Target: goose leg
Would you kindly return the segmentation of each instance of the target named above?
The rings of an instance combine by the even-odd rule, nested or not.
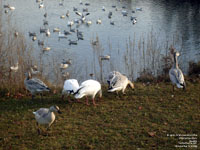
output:
[[[92,99],[93,101],[93,105],[96,106],[97,104],[95,102],[94,98]]]
[[[37,130],[39,136],[41,134],[38,123],[36,123],[38,129]]]
[[[86,105],[89,105],[87,95],[86,97]]]

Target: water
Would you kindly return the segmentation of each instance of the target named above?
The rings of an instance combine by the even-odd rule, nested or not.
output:
[[[184,0],[175,1],[171,0],[166,1],[164,0],[120,0],[86,0],[82,0],[83,4],[81,5],[79,0],[64,0],[63,6],[59,6],[59,1],[53,0],[44,1],[44,8],[39,9],[39,4],[34,0],[7,0],[2,3],[15,6],[15,10],[3,16],[11,15],[12,22],[20,32],[24,33],[25,37],[34,47],[34,55],[36,59],[41,55],[43,63],[47,66],[45,74],[49,76],[53,80],[56,71],[63,59],[72,59],[73,64],[66,70],[71,74],[71,78],[77,78],[82,81],[89,78],[92,72],[98,80],[106,78],[109,71],[117,70],[125,74],[132,79],[136,79],[144,68],[149,68],[156,75],[161,66],[161,59],[165,54],[171,44],[182,54],[179,58],[180,66],[184,73],[187,74],[188,64],[189,61],[200,61],[200,5],[197,0],[188,2]],[[67,22],[80,17],[75,14],[72,7],[77,7],[79,12],[84,8],[88,8],[89,15],[85,19],[93,21],[89,27],[83,24],[78,27],[75,24],[72,28],[77,28],[84,33],[84,40],[78,41],[78,45],[69,45],[68,39],[77,40],[76,33],[72,33],[67,39],[62,39],[58,40],[58,33],[53,33],[53,28],[58,27],[63,31],[69,29]],[[37,39],[44,40],[46,46],[51,46],[51,51],[43,53],[40,46],[37,45],[37,41],[33,42],[27,32],[36,32]],[[40,27],[44,28],[43,23],[45,11],[48,15],[46,19],[50,25],[45,27],[50,29],[51,33],[51,37],[46,37],[45,34],[40,34]],[[99,55],[107,55],[111,55],[110,61],[99,62]],[[137,17],[137,23],[133,25],[130,20],[130,16]],[[69,18],[61,19],[60,16],[65,14],[69,10],[70,14]],[[91,43],[99,38],[99,46],[93,46]],[[128,11],[128,16],[122,16],[122,10]],[[96,24],[96,20],[100,18],[103,24]],[[112,18],[108,18],[109,10],[113,13]],[[136,11],[136,8],[142,8],[142,11]],[[111,25],[109,21],[114,21],[115,25]],[[85,6],[86,2],[90,3],[90,6]],[[155,51],[147,49],[151,46]],[[103,5],[107,11],[102,11]],[[116,8],[111,7],[115,4]],[[122,8],[124,6],[127,8]]]

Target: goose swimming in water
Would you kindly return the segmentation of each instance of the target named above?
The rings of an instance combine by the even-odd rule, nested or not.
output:
[[[48,36],[49,38],[50,34],[50,30],[48,28],[46,31],[46,36]]]
[[[50,90],[45,83],[43,83],[40,79],[36,78],[31,78],[31,76],[30,72],[26,73],[25,72],[26,79],[25,77],[24,84],[26,89],[30,92],[31,92],[32,96],[32,100],[35,96],[35,94],[45,92],[43,91],[47,91],[49,92]]]
[[[11,10],[15,10],[15,7],[11,6],[9,6],[10,11]]]
[[[130,85],[131,88],[134,89],[134,85],[130,80],[129,81],[127,77],[116,71],[113,71],[112,73],[111,71],[108,77],[108,80],[107,80],[109,87],[108,92],[112,92],[116,91],[118,94],[118,91],[122,91],[123,95],[125,92],[125,88],[126,90],[127,85]]]
[[[49,129],[52,124],[55,120],[56,116],[55,116],[54,112],[57,112],[61,114],[61,112],[58,106],[52,106],[49,108],[41,108],[38,110],[32,113],[35,115],[36,122],[37,120],[37,125],[39,124],[43,125],[47,125],[47,129]],[[38,134],[40,134],[40,130],[38,126]]]
[[[180,55],[179,52],[175,52],[177,51],[173,52],[174,63],[172,67],[169,71],[169,76],[171,81],[173,85],[173,92],[174,90],[174,86],[175,84],[178,88],[182,88],[185,89],[186,87],[185,81],[184,80],[184,76],[181,70],[180,68],[179,70],[177,57]]]
[[[71,41],[69,38],[69,45],[77,45],[78,44],[77,41]]]
[[[98,81],[90,79],[91,80],[87,80],[83,82],[82,82],[79,88],[76,92],[75,95],[74,93],[76,99],[79,99],[85,96],[86,96],[86,105],[89,105],[88,101],[87,96],[91,96],[93,101],[93,105],[96,105],[95,100],[96,99],[94,99],[97,93],[99,93],[99,96],[102,97],[102,94],[101,85]]]
[[[38,44],[39,46],[43,46],[44,45],[44,41],[42,41],[38,40]]]
[[[98,19],[96,22],[96,24],[101,24],[102,23],[101,19]]]
[[[78,90],[79,86],[78,81],[75,79],[68,79],[66,80],[65,81],[63,86],[62,95],[62,99],[64,99],[64,98],[65,93],[68,97],[70,94],[73,94]],[[70,101],[72,100],[68,99],[69,102],[72,102]]]
[[[71,65],[71,63],[67,61],[63,61],[60,65],[60,69],[66,69],[70,66],[68,65]]]
[[[44,8],[44,3],[40,3],[39,6],[39,8]]]
[[[59,32],[58,38],[60,39],[61,38],[67,38],[67,36],[63,33]]]
[[[110,60],[110,55],[103,55],[105,56],[100,56],[100,59],[103,60]]]
[[[53,32],[59,32],[61,30],[59,28],[55,28],[54,27]]]
[[[43,51],[48,51],[52,49],[49,47],[45,47],[44,46]]]

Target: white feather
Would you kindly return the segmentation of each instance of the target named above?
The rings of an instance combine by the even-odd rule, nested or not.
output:
[[[75,98],[78,99],[79,99],[85,96],[91,96],[94,100],[95,95],[99,92],[101,92],[101,85],[98,81],[94,80],[87,80],[83,82],[82,82],[78,90],[76,91],[79,91],[75,94]]]
[[[77,80],[75,79],[69,79],[65,81],[64,84],[62,94],[70,94],[70,92],[75,93],[78,89],[79,88],[79,84]]]

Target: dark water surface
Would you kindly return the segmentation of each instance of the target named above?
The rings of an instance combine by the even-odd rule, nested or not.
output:
[[[66,70],[70,73],[72,78],[77,78],[81,81],[85,79],[90,78],[89,74],[94,73],[97,79],[105,78],[110,70],[117,70],[127,75],[132,79],[136,79],[141,71],[145,68],[149,68],[154,75],[158,74],[162,67],[162,57],[165,56],[171,44],[182,54],[179,58],[180,66],[185,74],[187,71],[189,61],[200,61],[200,6],[198,1],[192,1],[154,0],[105,0],[82,0],[82,6],[79,0],[64,0],[61,7],[58,0],[44,0],[44,8],[39,8],[39,4],[34,0],[5,0],[2,4],[9,4],[16,7],[14,11],[7,13],[11,15],[12,22],[20,32],[24,33],[26,40],[33,44],[34,50],[34,55],[37,59],[42,55],[42,60],[46,66],[46,75],[52,78],[56,66],[58,68],[63,59],[72,59],[72,65]],[[92,24],[89,26],[82,24],[78,27],[74,24],[71,29],[78,29],[83,32],[84,40],[79,40],[77,45],[69,45],[69,39],[73,40],[77,40],[76,33],[69,35],[67,39],[58,39],[58,33],[53,33],[54,27],[59,27],[62,32],[70,29],[67,25],[68,21],[80,18],[73,10],[73,7],[77,7],[78,11],[82,13],[83,8],[87,8],[90,15],[86,16],[86,20],[91,20]],[[32,41],[27,32],[36,32],[38,40],[44,40],[46,46],[52,47],[50,51],[43,53],[42,48],[38,46],[37,41]],[[49,38],[44,34],[40,34],[40,28],[49,28],[51,33]],[[110,55],[111,59],[108,61],[99,62],[99,55]],[[44,16],[45,11],[47,14],[48,27],[43,25]],[[70,14],[68,18],[60,19],[60,15],[65,15],[68,10]],[[137,17],[137,23],[133,24],[130,19],[131,16]],[[98,38],[99,42],[97,46],[91,43]],[[103,24],[96,24],[96,20],[100,18]],[[113,13],[111,19],[107,18],[110,11]],[[127,16],[122,15],[123,10],[128,12]],[[137,11],[136,8],[142,8],[142,11]],[[101,11],[104,5],[106,11]],[[115,25],[109,24],[113,20]],[[91,3],[87,7],[85,3]],[[116,5],[116,8],[111,7]]]

